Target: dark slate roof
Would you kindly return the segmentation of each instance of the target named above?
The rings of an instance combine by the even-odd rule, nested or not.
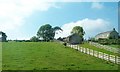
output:
[[[79,35],[75,33],[74,33],[70,35],[66,38],[73,36],[74,35]]]

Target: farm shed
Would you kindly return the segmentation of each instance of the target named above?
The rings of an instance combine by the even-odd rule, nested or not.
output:
[[[115,29],[114,27],[112,31],[109,31],[100,33],[95,36],[95,40],[97,40],[101,38],[102,39],[118,39],[119,38],[119,34],[118,33]]]
[[[74,44],[78,44],[82,43],[83,39],[77,34],[76,35],[75,33],[71,35],[66,38],[67,43]]]
[[[0,42],[5,42],[7,37],[5,33],[1,31],[0,32]]]

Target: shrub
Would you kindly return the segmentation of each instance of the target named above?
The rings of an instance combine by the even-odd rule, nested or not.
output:
[[[29,40],[32,42],[38,42],[39,40],[40,39],[35,36],[34,36]]]
[[[109,45],[114,44],[114,45],[118,44],[116,45],[120,44],[120,39],[100,39],[99,38],[98,43],[105,45]]]

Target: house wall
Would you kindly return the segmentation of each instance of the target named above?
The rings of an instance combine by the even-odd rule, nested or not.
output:
[[[114,32],[111,32],[109,38],[116,39],[120,38],[119,37],[119,35],[116,31],[112,31]]]
[[[74,35],[69,38],[69,43],[74,44],[80,44],[82,41],[82,37],[81,39],[78,35]]]

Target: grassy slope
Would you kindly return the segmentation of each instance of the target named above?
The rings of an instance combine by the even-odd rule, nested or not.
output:
[[[107,45],[112,47],[115,48],[120,48],[120,45]]]
[[[2,69],[2,43],[0,41],[0,72]]]
[[[80,44],[81,47],[88,48],[98,51],[102,52],[113,55],[117,55],[119,54],[108,51],[104,49],[101,49],[89,44],[90,43],[83,43],[85,44]]]
[[[83,53],[81,53],[75,50],[70,48],[66,48],[58,43],[48,43],[44,42],[40,43],[39,42],[37,43],[33,42],[27,43],[21,42],[20,44],[19,42],[15,43],[11,42],[13,43],[3,43],[3,70],[35,70],[64,70],[73,69],[78,70],[76,69],[85,70],[111,70],[118,69],[117,65],[110,63],[109,63],[105,61],[88,55]]]

